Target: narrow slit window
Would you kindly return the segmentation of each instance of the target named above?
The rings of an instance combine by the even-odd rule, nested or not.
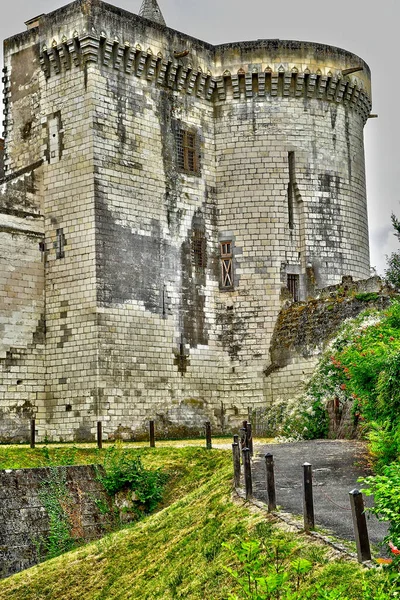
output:
[[[65,258],[65,237],[63,231],[63,229],[57,229],[56,234],[56,241],[55,245],[56,249],[56,259],[61,259]]]
[[[298,302],[300,298],[299,297],[299,275],[292,274],[288,274],[287,277],[287,287],[289,291],[293,298],[294,302]]]
[[[288,215],[289,229],[292,230],[294,229],[294,200],[295,192],[294,194],[295,174],[295,156],[294,152],[289,152],[288,155],[289,177],[288,190]]]
[[[231,241],[220,242],[221,258],[221,286],[226,289],[233,288],[233,245]]]
[[[198,174],[199,170],[198,142],[196,133],[183,129],[179,129],[176,134],[177,152],[177,163],[179,170],[189,173]]]

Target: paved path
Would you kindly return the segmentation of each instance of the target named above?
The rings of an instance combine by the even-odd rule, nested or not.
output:
[[[361,476],[370,474],[367,467],[365,444],[361,442],[345,441],[316,440],[284,444],[274,444],[255,447],[253,474],[254,480],[253,484],[255,497],[267,503],[265,468],[264,456],[268,452],[274,455],[277,504],[284,510],[296,515],[303,515],[302,492],[303,464],[308,461],[313,467],[314,508],[316,525],[330,530],[338,537],[354,541],[354,533],[348,492],[363,485],[356,481]],[[368,527],[371,543],[376,544],[381,542],[387,531],[386,524],[381,523],[372,515],[368,515]],[[371,505],[371,498],[365,498],[366,505]]]

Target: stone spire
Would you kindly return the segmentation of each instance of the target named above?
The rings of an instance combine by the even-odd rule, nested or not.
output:
[[[143,0],[142,5],[139,12],[139,15],[145,18],[165,26],[166,24],[163,16],[158,4],[157,0]]]

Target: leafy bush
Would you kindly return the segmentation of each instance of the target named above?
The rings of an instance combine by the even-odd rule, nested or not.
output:
[[[320,401],[307,394],[304,394],[289,400],[278,399],[264,411],[263,418],[265,425],[265,435],[278,437],[287,441],[296,441],[302,439],[313,439],[326,437],[328,429],[328,423],[327,414],[325,408]]]
[[[149,470],[144,468],[141,461],[140,456],[133,456],[129,451],[125,450],[119,446],[114,446],[107,449],[103,461],[104,473],[99,472],[98,477],[109,495],[113,495],[124,489],[132,489],[148,513],[162,500],[163,486],[167,479],[167,476],[159,470]]]
[[[359,422],[364,423],[364,431],[371,430],[369,435],[377,458],[384,464],[398,456],[397,448],[399,447],[397,431],[400,417],[400,388],[396,385],[400,378],[400,303],[395,300],[385,312],[374,309],[369,309],[360,314],[356,319],[346,322],[321,359],[307,387],[306,393],[309,404],[317,407],[315,428],[318,432],[319,418],[328,403],[334,401],[341,411],[346,404],[351,406],[355,426]],[[308,430],[314,431],[311,423]],[[384,425],[388,421],[390,425]]]
[[[385,540],[392,543],[396,546],[400,546],[400,463],[395,462],[382,468],[382,475],[370,476],[359,480],[369,487],[362,490],[367,496],[374,495],[374,507],[368,509],[369,511],[378,516],[380,520],[389,522],[389,532]]]

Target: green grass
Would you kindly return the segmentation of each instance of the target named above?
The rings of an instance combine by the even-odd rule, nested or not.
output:
[[[102,450],[98,450],[96,444],[83,444],[37,444],[35,449],[31,449],[28,445],[0,445],[0,470],[44,467],[50,464],[63,465],[75,464],[80,465],[102,463],[106,450],[114,445],[114,443],[105,443]],[[166,448],[195,447],[205,448],[205,440],[200,438],[188,440],[164,440],[156,442],[157,449]],[[149,449],[149,442],[117,442],[118,445],[133,451]],[[213,447],[229,448],[233,437],[217,437],[212,439]],[[254,444],[263,444],[274,443],[273,438],[256,438]]]
[[[379,573],[368,574],[357,564],[340,560],[332,560],[328,549],[305,536],[285,531],[280,525],[269,522],[269,516],[232,499],[232,469],[230,451],[189,448],[132,449],[135,453],[140,452],[145,467],[160,467],[170,474],[163,507],[156,513],[129,527],[104,538],[0,582],[0,600],[172,600],[178,598],[197,600],[224,600],[238,591],[231,575],[226,571],[226,567],[238,568],[237,560],[231,551],[221,544],[237,545],[241,540],[261,539],[267,548],[278,541],[287,549],[287,562],[302,556],[313,563],[313,568],[305,583],[304,592],[312,594],[306,598],[319,598],[316,591],[319,581],[327,590],[341,585],[343,591],[340,600],[359,600],[363,598],[382,598],[373,592],[380,585],[386,585]],[[80,449],[76,459],[88,461],[99,454],[89,449]],[[374,595],[364,596],[365,577],[372,579],[369,583]],[[26,455],[25,466],[29,462]]]

